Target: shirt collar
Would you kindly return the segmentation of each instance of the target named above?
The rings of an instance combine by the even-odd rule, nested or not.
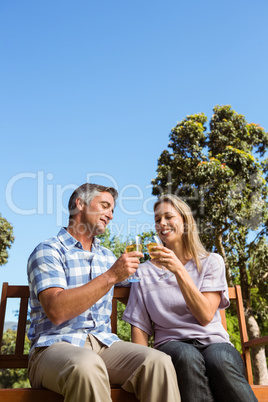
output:
[[[59,240],[64,246],[66,249],[70,249],[74,247],[79,247],[77,248],[83,249],[81,242],[80,242],[67,232],[66,228],[62,227],[64,228],[61,228],[57,236]],[[100,239],[99,239],[95,237],[93,239],[92,245],[93,243],[94,247],[98,248],[100,244]]]

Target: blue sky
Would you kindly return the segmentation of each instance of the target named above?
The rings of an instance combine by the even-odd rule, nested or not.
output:
[[[39,242],[57,233],[60,226],[67,224],[66,206],[70,195],[74,188],[87,181],[116,186],[120,194],[111,228],[114,234],[124,236],[149,229],[153,224],[151,211],[154,199],[151,194],[151,179],[156,177],[157,161],[163,149],[167,148],[171,128],[188,114],[204,112],[210,119],[214,105],[229,104],[249,122],[258,123],[268,131],[267,96],[268,91],[267,68],[267,32],[268,2],[264,0],[227,0],[223,2],[208,0],[195,0],[184,2],[177,0],[154,1],[104,0],[100,2],[90,0],[2,1],[0,5],[0,113],[1,151],[0,212],[14,227],[15,242],[10,250],[8,263],[0,268],[0,283],[7,281],[11,284],[27,284],[26,265],[29,254]],[[11,305],[7,318],[14,319]]]

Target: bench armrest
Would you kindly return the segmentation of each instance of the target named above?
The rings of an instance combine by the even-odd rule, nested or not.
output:
[[[268,345],[268,336],[263,336],[265,337],[256,338],[248,341],[244,343],[244,346],[247,348],[254,347],[258,347],[266,345]]]

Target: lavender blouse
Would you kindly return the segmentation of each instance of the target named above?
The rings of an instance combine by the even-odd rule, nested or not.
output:
[[[202,267],[201,273],[198,273],[196,265],[192,259],[184,266],[187,270],[198,289],[202,292],[221,291],[221,299],[219,307],[210,323],[205,326],[200,325],[187,306],[174,275],[172,275],[167,279],[158,280],[163,274],[163,270],[157,267],[148,261],[140,265],[137,271],[141,280],[137,283],[132,283],[129,300],[125,311],[123,315],[123,320],[141,329],[151,336],[154,331],[154,347],[158,347],[161,344],[173,340],[178,340],[195,339],[204,344],[219,343],[230,343],[228,334],[221,324],[220,310],[229,307],[228,288],[226,280],[224,261],[220,255],[211,253],[208,257],[201,259]]]

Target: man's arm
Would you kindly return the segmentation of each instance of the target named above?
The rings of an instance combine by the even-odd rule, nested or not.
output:
[[[125,253],[121,256],[117,260],[108,271],[82,286],[70,289],[64,289],[57,287],[52,287],[44,290],[39,293],[39,299],[45,313],[53,324],[58,325],[81,314],[92,306],[101,298],[116,284],[126,279],[127,277],[135,272],[139,265],[139,259],[144,255],[139,252],[132,252],[130,253]]]

